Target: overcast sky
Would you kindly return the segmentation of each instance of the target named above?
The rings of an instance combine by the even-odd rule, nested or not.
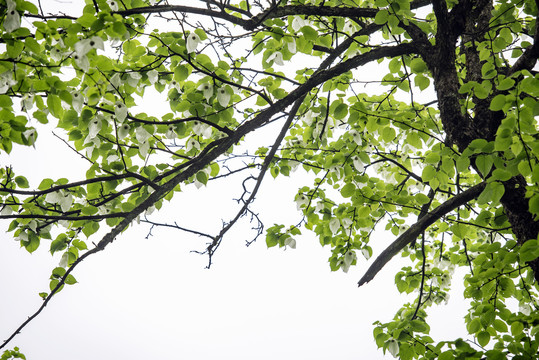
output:
[[[137,359],[384,359],[371,337],[374,320],[389,321],[406,298],[396,291],[392,281],[400,260],[395,261],[370,283],[358,289],[356,284],[368,265],[363,258],[347,273],[332,273],[327,262],[330,252],[328,248],[322,248],[313,234],[299,237],[296,250],[267,249],[263,237],[247,249],[244,242],[252,237],[251,224],[241,221],[226,238],[217,252],[212,269],[206,270],[207,258],[189,251],[204,249],[205,239],[170,230],[153,230],[153,236],[147,238],[149,227],[143,224],[129,229],[104,251],[87,259],[73,272],[79,284],[65,287],[50,304],[10,345],[20,347],[29,359],[82,360]],[[40,291],[48,291],[48,278],[60,259],[50,256],[48,243],[44,241],[36,253],[30,255],[4,231],[0,231],[0,338],[4,339],[41,305]],[[227,179],[200,190],[189,187],[161,212],[162,219],[213,233],[219,230],[221,223],[233,217],[234,203],[230,199],[241,195],[241,188]],[[33,187],[37,187],[42,176],[66,177],[73,181],[84,179],[84,162],[52,136],[49,129],[39,132],[37,149],[16,147],[10,157],[0,156],[0,166],[14,164],[16,172],[28,177]],[[275,222],[289,224],[300,220],[293,200],[302,177],[277,183],[268,175],[254,206],[269,227]],[[455,305],[441,306],[434,313],[433,337],[463,335],[464,306],[458,300]],[[376,254],[395,238],[391,233],[379,232],[373,240]],[[67,13],[70,4],[57,2]],[[1,222],[0,229],[5,229],[9,223]],[[451,295],[458,298],[461,288]]]

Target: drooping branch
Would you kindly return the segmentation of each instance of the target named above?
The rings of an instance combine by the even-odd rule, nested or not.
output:
[[[256,181],[254,188],[251,192],[250,196],[245,200],[243,205],[234,218],[227,224],[223,228],[206,249],[209,257],[209,263],[208,268],[211,264],[211,259],[214,253],[221,243],[223,236],[227,233],[243,214],[247,211],[248,207],[252,202],[257,194],[268,168],[285,136],[297,113],[303,101],[304,96],[295,102],[290,112],[286,121],[276,139],[263,163]]]
[[[382,252],[369,268],[365,274],[358,283],[359,287],[372,280],[383,267],[397,254],[406,246],[413,241],[426,229],[435,222],[451,211],[463,205],[476,198],[482,192],[487,183],[483,182],[472,187],[461,193],[454,196],[424,216],[420,219],[401,235]]]

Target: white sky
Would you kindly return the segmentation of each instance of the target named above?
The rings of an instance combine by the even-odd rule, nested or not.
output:
[[[284,359],[384,359],[371,337],[374,320],[389,321],[406,298],[398,293],[392,283],[397,266],[395,261],[378,275],[374,281],[358,289],[356,283],[366,269],[368,263],[363,259],[347,273],[331,273],[327,260],[330,254],[311,233],[299,238],[296,250],[266,249],[264,237],[247,249],[243,243],[251,237],[250,224],[243,222],[238,224],[225,239],[214,259],[211,270],[204,269],[208,258],[189,252],[203,248],[206,240],[175,231],[154,230],[154,236],[145,240],[149,227],[144,224],[128,230],[103,252],[87,259],[73,272],[79,284],[65,287],[50,304],[9,346],[19,346],[28,359],[85,360],[103,359]],[[0,339],[6,339],[16,327],[37,309],[41,302],[38,292],[48,291],[48,276],[60,259],[47,253],[49,246],[46,240],[32,256],[7,234],[0,232]],[[233,216],[233,203],[223,200],[241,196],[240,188],[213,182],[205,189],[178,194],[173,204],[161,212],[163,217],[198,230],[215,229]],[[84,170],[77,173],[77,164],[86,165],[50,134],[40,132],[36,149],[16,147],[10,158],[0,157],[0,166],[15,163],[17,172],[28,176],[33,187],[37,187],[41,176],[67,177],[72,181],[84,179]],[[300,220],[293,201],[298,181],[288,180],[278,183],[268,174],[253,209],[260,213],[269,228],[274,222],[289,224]],[[462,337],[465,306],[459,301],[452,305],[439,307],[431,320],[433,338],[448,334]],[[375,255],[395,238],[392,234],[381,232],[373,239]],[[7,228],[8,221],[0,224]]]

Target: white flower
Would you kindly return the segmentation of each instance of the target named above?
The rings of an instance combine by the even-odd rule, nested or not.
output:
[[[74,110],[80,113],[82,110],[84,100],[82,95],[80,92],[76,91],[75,91],[71,93],[72,97],[72,106]]]
[[[73,197],[71,193],[68,192],[61,195],[58,202],[61,208],[64,213],[68,211],[70,209],[73,202]]]
[[[17,12],[16,7],[16,2],[12,0],[7,0],[7,12],[4,21],[3,26],[4,24],[4,29],[9,33],[19,28],[21,23],[20,22],[20,14]]]
[[[342,225],[345,229],[350,227],[352,224],[352,220],[350,218],[346,217],[341,220]]]
[[[297,16],[293,19],[292,23],[292,27],[295,32],[299,31],[303,26],[307,25],[306,24],[305,20]]]
[[[121,77],[120,73],[115,73],[109,80],[110,84],[116,89],[121,85]]]
[[[344,26],[343,31],[349,35],[351,35],[356,32],[356,28],[354,24],[351,22],[347,22]]]
[[[317,118],[320,114],[321,113],[314,112],[311,110],[309,110],[305,115],[303,118],[303,122],[307,125],[310,126],[313,122],[313,120]]]
[[[296,240],[290,237],[288,237],[284,242],[285,247],[287,246],[293,249],[297,248],[296,247]]]
[[[148,155],[149,149],[149,143],[147,140],[146,142],[140,143],[139,144],[139,153],[144,159]]]
[[[396,358],[398,356],[399,350],[399,346],[396,340],[392,339],[387,342],[387,348],[391,355]]]
[[[165,135],[167,139],[173,139],[177,138],[177,135],[175,131],[175,126],[171,124],[170,126],[169,124],[167,131]]]
[[[72,57],[78,67],[85,72],[86,72],[89,70],[89,66],[90,66],[88,58],[84,55],[80,55],[77,53],[75,53]]]
[[[18,236],[19,237],[14,240],[18,241],[28,241],[28,234],[26,232],[22,231],[21,231]]]
[[[124,124],[122,124],[118,129],[118,139],[122,139],[129,135],[130,130],[130,126],[126,123]]]
[[[68,266],[69,254],[68,252],[63,253],[63,254],[59,263],[59,267],[60,267],[64,268]]]
[[[172,80],[169,85],[169,90],[173,88],[174,88],[179,92],[181,90],[181,86],[180,85],[176,80]],[[165,80],[160,80],[163,81]]]
[[[272,53],[267,59],[268,64],[269,63],[272,62],[278,65],[282,66],[284,65],[282,53],[277,51],[277,52]]]
[[[31,128],[23,132],[24,139],[25,137],[27,141],[29,146],[34,146],[35,148],[35,142],[37,137],[37,133],[35,129]]]
[[[329,223],[329,227],[333,235],[335,235],[338,230],[339,230],[341,225],[339,219],[337,218],[332,218]]]
[[[136,138],[139,143],[140,144],[145,143],[151,136],[151,135],[144,127],[140,126],[136,128],[135,132]]]
[[[290,53],[295,54],[296,52],[296,43],[294,39],[291,39],[291,41],[287,43],[288,51],[289,49]]]
[[[74,46],[76,51],[79,56],[84,57],[87,53],[93,49],[99,49],[104,50],[104,43],[101,37],[97,36],[92,36],[92,37],[78,41]]]
[[[194,138],[190,138],[192,139],[189,139],[186,145],[186,150],[189,151],[193,149],[199,150],[200,149],[200,145],[198,141],[197,142]]]
[[[64,52],[61,48],[57,47],[53,47],[55,48],[51,49],[50,54],[51,58],[55,61],[60,61],[62,58],[64,54]]]
[[[27,93],[22,96],[22,110],[26,112],[32,109],[33,105],[34,98],[34,94],[30,93]]]
[[[356,155],[352,157],[354,167],[355,167],[358,172],[363,172],[364,170],[364,166],[359,157],[359,156]]]
[[[520,302],[519,305],[519,311],[525,315],[527,316],[530,315],[530,314],[532,310],[530,305],[522,302]]]
[[[352,136],[353,141],[359,146],[363,145],[362,144],[362,139],[360,133],[355,130],[353,130],[348,133]]]
[[[363,256],[364,256],[366,260],[369,260],[370,256],[371,256],[369,250],[367,248],[363,248],[362,250],[361,248],[361,252]]]
[[[206,133],[206,132],[209,127],[209,126],[197,120],[195,120],[194,122],[193,120],[192,127],[193,133],[199,136],[201,136]]]
[[[186,42],[186,49],[188,53],[191,53],[195,51],[198,46],[201,42],[201,40],[199,36],[194,32],[191,32],[188,36]]]
[[[199,181],[196,175],[195,178],[194,183],[197,189],[198,189],[205,185],[204,183]],[[199,171],[206,174],[206,179],[208,179],[211,172],[211,168],[208,167],[203,170]]]
[[[115,103],[114,111],[116,117],[119,122],[123,122],[127,116],[128,110],[126,105],[119,101]]]
[[[217,99],[220,105],[224,107],[225,107],[229,104],[230,98],[231,97],[224,87],[221,88],[217,90]]]
[[[111,10],[112,11],[118,11],[118,2],[115,0],[107,0],[107,3]]]
[[[0,94],[3,94],[7,92],[11,87],[12,86],[18,83],[13,77],[13,72],[11,71],[6,71],[0,75]]]
[[[54,192],[50,193],[48,193],[45,198],[45,201],[51,204],[59,204],[63,212],[67,212],[71,207],[73,203],[73,197],[71,193],[69,192],[65,192],[62,190]]]
[[[197,90],[202,91],[204,96],[207,101],[211,100],[210,99],[213,95],[213,84],[209,83],[202,83],[197,89]]]
[[[158,79],[159,72],[156,70],[155,69],[148,71],[146,74],[148,78],[148,81],[153,85]]]
[[[4,205],[1,211],[0,210],[0,215],[11,215],[13,213],[13,209],[9,206],[8,205]]]
[[[299,210],[303,207],[305,207],[307,206],[309,202],[309,198],[306,196],[302,194],[298,194],[295,200],[297,207],[298,211]]]
[[[142,77],[142,75],[138,72],[130,72],[128,75],[127,81],[128,83],[131,87],[135,87],[137,86],[139,81]]]
[[[102,127],[102,122],[100,118],[98,117],[96,117],[92,120],[91,120],[88,127],[89,133],[88,137],[91,139],[92,139],[97,136]]]
[[[344,256],[343,263],[343,267],[342,265],[343,270],[345,273],[347,272],[349,268],[356,259],[356,255],[354,251],[350,250],[348,250]]]

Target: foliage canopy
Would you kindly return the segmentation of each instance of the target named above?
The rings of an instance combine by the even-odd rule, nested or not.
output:
[[[0,220],[5,221],[10,235],[31,253],[42,247],[62,255],[61,265],[52,271],[49,293],[42,293],[43,306],[0,346],[5,347],[23,326],[33,319],[64,285],[76,283],[73,271],[80,262],[105,248],[128,227],[180,193],[185,183],[205,187],[210,180],[242,172],[256,184],[246,183],[241,209],[216,235],[206,234],[209,265],[226,232],[246,213],[258,218],[249,208],[267,171],[274,177],[290,176],[296,168],[312,175],[313,182],[300,188],[294,200],[304,219],[298,224],[257,225],[257,237],[265,231],[267,246],[295,247],[295,236],[308,229],[330,250],[330,269],[348,271],[360,256],[371,257],[370,237],[376,227],[385,227],[396,240],[375,259],[358,285],[369,282],[396,253],[408,258],[411,263],[394,276],[398,291],[418,295],[414,302],[402,306],[391,322],[377,323],[373,333],[378,346],[403,359],[528,359],[536,356],[539,345],[538,281],[539,277],[539,139],[536,119],[539,112],[539,76],[535,68],[539,54],[538,3],[530,0],[324,0],[238,1],[202,0],[190,5],[174,5],[172,1],[130,0],[87,0],[80,14],[51,13],[41,1],[1,0],[0,4],[0,152],[13,155],[22,146],[42,146],[37,137],[47,123],[62,131],[64,141],[88,163],[84,180],[46,178],[34,185],[10,166],[0,168]],[[465,297],[471,300],[463,338],[437,342],[430,338],[426,312],[431,305],[446,301],[453,271],[465,267]],[[164,115],[140,112],[142,98],[156,92],[169,108]],[[247,145],[250,136],[271,124],[281,129],[272,142]],[[4,353],[3,359],[23,356],[15,349]],[[365,91],[366,85],[377,82],[376,91]],[[377,81],[365,76],[375,68]]]

